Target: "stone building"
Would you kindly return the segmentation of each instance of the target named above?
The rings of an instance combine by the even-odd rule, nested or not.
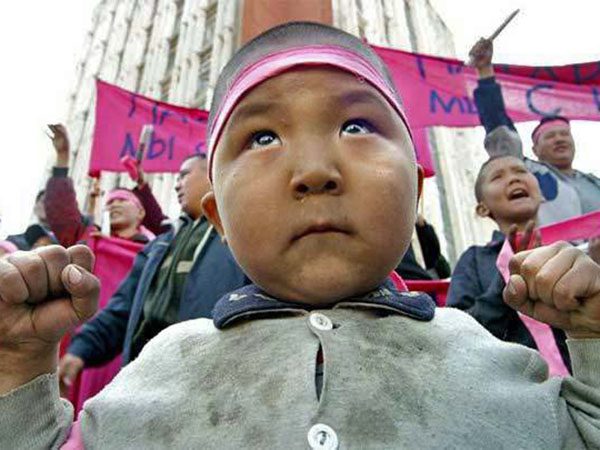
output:
[[[77,69],[76,80],[70,100],[67,124],[70,132],[73,152],[71,174],[75,182],[80,204],[85,206],[90,185],[87,171],[94,127],[94,81],[96,77],[150,97],[186,106],[207,109],[219,70],[240,45],[270,26],[290,20],[310,20],[331,24],[363,38],[373,44],[450,57],[455,54],[451,33],[428,0],[99,0]],[[488,226],[474,216],[473,184],[475,175],[474,171],[484,156],[479,142],[474,141],[469,130],[438,129],[431,130],[430,138],[438,175],[426,182],[424,208],[425,217],[436,226],[446,253],[452,261],[471,243],[484,241],[488,236]],[[175,176],[168,174],[150,176],[154,193],[170,215],[175,216],[178,210],[173,188]],[[102,175],[102,184],[105,189],[128,183],[127,177],[107,173]]]

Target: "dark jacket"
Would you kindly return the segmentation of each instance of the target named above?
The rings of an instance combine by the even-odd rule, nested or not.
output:
[[[108,304],[96,317],[82,327],[81,331],[74,337],[68,351],[82,358],[88,366],[98,366],[109,361],[122,352],[123,366],[131,361],[131,340],[140,320],[146,295],[176,233],[172,230],[161,235],[145,247],[137,256],[130,272]],[[203,317],[208,318],[212,317],[212,310],[217,300],[227,293],[243,286],[249,282],[233,258],[227,247],[221,242],[216,232],[213,232],[203,251],[195,261],[185,283],[183,295],[180,302],[179,315],[180,321]]]
[[[395,270],[402,278],[409,280],[432,280],[435,278],[443,279],[449,277],[451,272],[449,264],[441,253],[440,245],[434,228],[428,223],[424,221],[423,225],[416,224],[415,227],[426,268],[421,267],[416,258],[411,244],[410,244],[403,258]],[[435,276],[428,271],[434,272]]]
[[[502,298],[502,292],[506,284],[496,266],[496,262],[504,241],[504,235],[495,230],[491,242],[484,246],[472,246],[465,251],[460,258],[452,274],[446,306],[461,309],[473,317],[492,334],[501,340],[518,343],[534,349],[538,349],[533,338],[515,310],[505,304]],[[561,330],[553,328],[552,330],[563,359],[570,371],[570,361],[566,343],[565,333]]]

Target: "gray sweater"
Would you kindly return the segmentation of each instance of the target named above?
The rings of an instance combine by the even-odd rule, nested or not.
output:
[[[79,419],[86,449],[161,449],[166,448],[249,449],[320,448],[365,449],[415,448],[424,449],[571,449],[600,448],[600,340],[570,340],[574,378],[547,378],[547,367],[537,352],[522,346],[498,341],[469,316],[452,308],[438,309],[432,322],[417,321],[386,306],[343,303],[331,309],[312,311],[290,310],[271,311],[270,315],[253,321],[249,315],[239,317],[222,330],[216,329],[211,321],[202,318],[169,327],[148,344],[137,360],[125,368],[105,390],[86,403]],[[58,398],[55,375],[45,375],[0,398],[0,449],[60,448],[72,421],[70,405]],[[319,347],[324,355],[324,376],[321,396],[317,398],[315,375]]]

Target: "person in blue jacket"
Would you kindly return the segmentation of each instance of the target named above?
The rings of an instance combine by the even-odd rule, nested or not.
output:
[[[63,390],[69,386],[84,367],[96,367],[108,362],[122,352],[123,366],[135,359],[147,342],[165,328],[178,322],[196,318],[211,318],[214,304],[222,296],[247,284],[248,280],[235,261],[229,250],[203,216],[201,206],[201,199],[210,188],[205,155],[192,157],[182,163],[176,188],[178,199],[183,212],[177,227],[159,236],[145,247],[137,256],[130,272],[110,301],[109,305],[83,327],[73,338],[68,350],[59,363],[59,376]]]

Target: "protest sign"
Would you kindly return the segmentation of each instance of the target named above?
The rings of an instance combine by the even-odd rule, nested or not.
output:
[[[129,156],[135,158],[140,134],[144,125],[153,125],[153,130],[141,163],[144,172],[178,172],[182,160],[194,154],[205,153],[206,130],[208,111],[182,107],[154,100],[99,80],[97,81],[96,120],[89,170],[91,176],[97,177],[100,171],[124,172],[126,168],[121,162],[122,157]]]
[[[120,161],[125,156],[135,157],[140,131],[144,125],[153,125],[153,130],[141,167],[147,172],[176,172],[184,159],[190,155],[205,152],[206,130],[208,112],[159,102],[97,80],[96,125],[89,170],[90,175],[97,176],[101,170],[122,172],[126,169]],[[429,177],[436,172],[429,148],[427,128],[433,126],[468,127],[480,125],[472,93],[477,85],[477,75],[474,69],[455,59],[437,57],[373,46],[373,48],[386,64],[401,95],[412,129],[418,160]],[[544,116],[560,114],[574,120],[600,120],[600,61],[589,63],[552,67],[537,67],[510,65],[496,65],[497,80],[502,86],[507,112],[514,122],[537,120]]]

